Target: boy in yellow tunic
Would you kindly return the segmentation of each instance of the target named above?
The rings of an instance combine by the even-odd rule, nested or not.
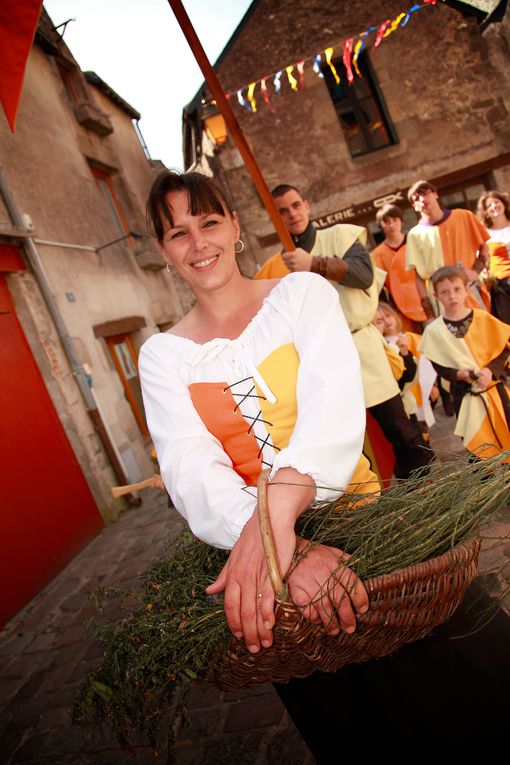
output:
[[[409,202],[420,216],[419,222],[407,234],[406,256],[408,268],[415,269],[416,285],[427,319],[433,319],[438,312],[430,299],[427,289],[427,282],[435,271],[443,266],[454,265],[461,266],[467,270],[471,281],[488,265],[488,251],[487,242],[489,235],[484,226],[471,211],[463,209],[444,210],[440,204],[437,190],[431,183],[421,180],[412,185],[408,192]],[[487,297],[472,289],[469,299],[472,307],[485,308]]]
[[[487,458],[510,448],[510,392],[506,385],[510,350],[510,327],[484,311],[468,308],[467,303],[468,291],[467,287],[468,277],[462,267],[446,266],[435,272],[432,277],[432,283],[435,294],[445,313],[426,327],[418,348],[433,364],[438,374],[450,383],[457,419],[455,434],[462,437],[466,449],[479,458]]]

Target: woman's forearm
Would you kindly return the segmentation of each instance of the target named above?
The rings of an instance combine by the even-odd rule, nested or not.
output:
[[[305,475],[290,467],[279,469],[268,485],[268,508],[273,528],[282,527],[294,529],[295,522],[304,510],[313,502],[316,492],[315,483],[309,475]]]
[[[299,516],[315,499],[316,489],[313,479],[308,475],[302,474],[290,467],[279,469],[268,486],[268,509],[277,553],[279,560],[281,575],[285,576],[290,565],[295,546],[296,539],[294,531],[295,524]]]

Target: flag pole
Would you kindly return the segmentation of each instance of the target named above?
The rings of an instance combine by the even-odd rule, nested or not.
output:
[[[266,209],[274,225],[284,249],[290,251],[295,249],[295,245],[283,222],[256,161],[232,110],[221,85],[209,61],[197,35],[185,10],[181,0],[168,0],[170,6],[203,74],[210,91],[225,121],[227,127],[244,161],[246,168],[250,175]]]

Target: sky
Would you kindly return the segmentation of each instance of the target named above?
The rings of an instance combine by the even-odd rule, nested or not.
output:
[[[167,0],[45,0],[44,5],[55,26],[75,17],[67,26],[64,39],[82,70],[93,70],[124,99],[142,115],[139,125],[152,159],[160,159],[167,167],[182,169],[182,109],[193,97],[204,79]],[[249,6],[252,0],[183,0],[184,7],[211,63],[218,57]]]

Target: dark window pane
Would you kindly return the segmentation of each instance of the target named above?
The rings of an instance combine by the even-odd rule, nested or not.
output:
[[[395,139],[390,131],[382,100],[373,78],[366,54],[363,53],[357,61],[363,78],[355,77],[353,83],[349,86],[345,68],[341,59],[333,62],[341,83],[337,83],[329,66],[323,66],[324,79],[335,107],[351,156],[356,156],[388,146],[394,143]]]

